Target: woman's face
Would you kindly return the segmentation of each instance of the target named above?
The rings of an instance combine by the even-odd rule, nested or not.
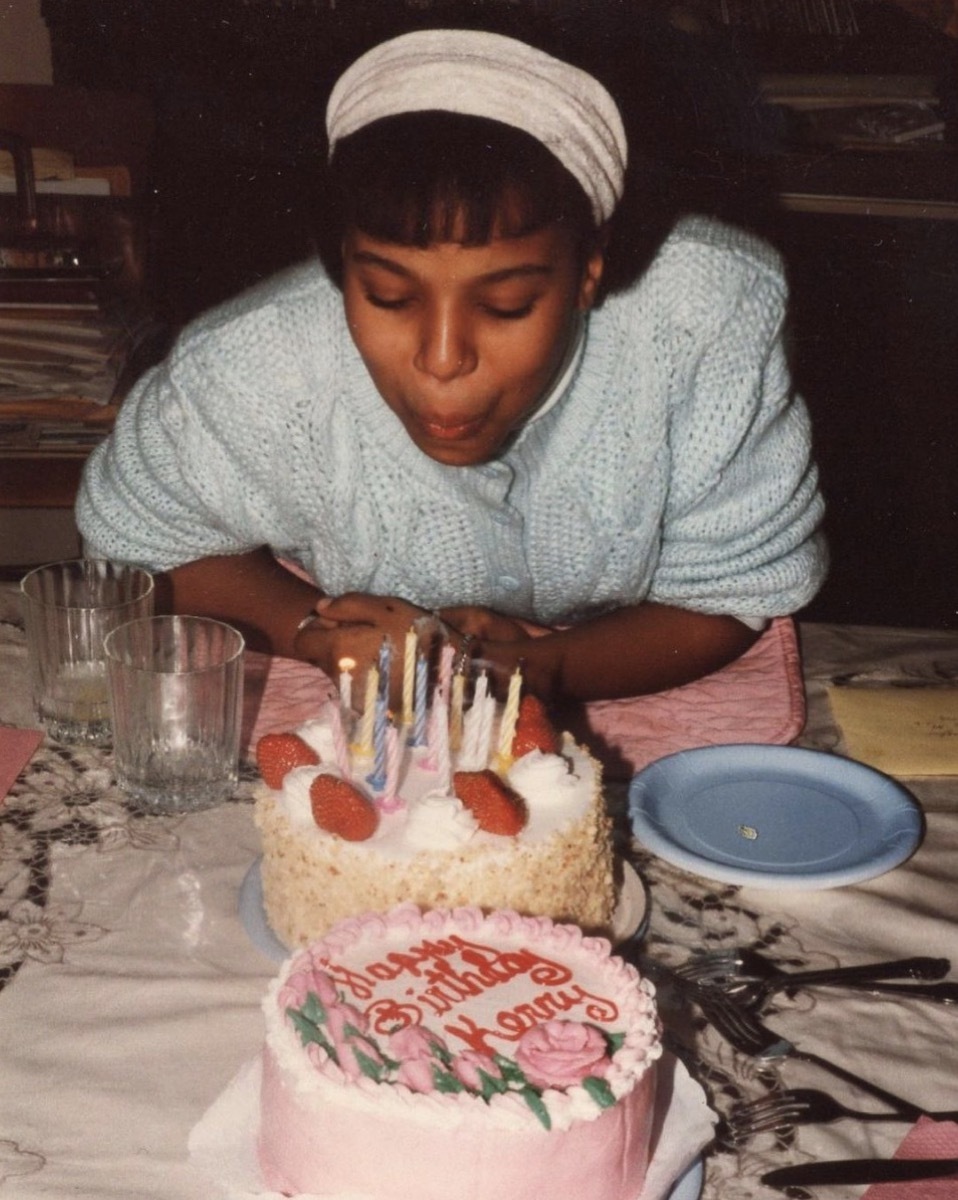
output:
[[[401,421],[412,440],[430,458],[451,466],[473,465],[492,459],[542,401],[563,360],[574,329],[575,315],[593,304],[603,265],[598,250],[583,268],[566,231],[553,226],[523,236],[493,239],[483,246],[464,246],[454,242],[434,244],[424,249],[381,241],[355,229],[346,237],[343,249],[345,311],[353,340],[381,396]]]

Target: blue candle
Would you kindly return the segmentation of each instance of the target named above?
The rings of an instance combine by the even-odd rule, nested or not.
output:
[[[380,695],[388,701],[390,690],[392,647],[388,637],[384,637],[379,652],[378,665],[380,684]]]
[[[366,778],[373,790],[381,790],[385,787],[386,779],[387,737],[387,706],[386,699],[381,696],[377,697],[373,733],[374,757],[374,768],[372,773]]]
[[[423,746],[426,740],[427,662],[425,656],[421,654],[417,658],[416,667],[413,733],[409,743],[413,746]]]

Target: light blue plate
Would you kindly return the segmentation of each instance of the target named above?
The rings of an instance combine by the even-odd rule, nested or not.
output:
[[[704,1180],[704,1166],[702,1158],[698,1157],[690,1165],[674,1184],[672,1190],[669,1194],[668,1200],[699,1200]]]
[[[629,790],[629,811],[635,837],[658,857],[710,879],[769,889],[818,889],[841,886],[877,876],[904,862],[920,843],[923,831],[922,813],[912,796],[894,780],[853,760],[816,751],[784,746],[730,745],[684,751],[656,761],[633,778]]]

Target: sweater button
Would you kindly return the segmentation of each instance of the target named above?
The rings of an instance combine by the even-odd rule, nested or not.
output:
[[[519,586],[519,581],[514,577],[510,575],[501,575],[499,578],[499,583],[502,588],[509,591],[516,590]]]

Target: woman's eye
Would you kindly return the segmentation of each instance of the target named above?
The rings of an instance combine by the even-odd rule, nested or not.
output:
[[[530,301],[520,306],[514,307],[499,306],[490,304],[484,305],[486,312],[495,318],[503,320],[519,320],[529,315],[532,311],[534,307],[535,301]]]
[[[393,311],[402,309],[410,302],[406,297],[397,298],[389,298],[366,292],[366,300],[375,307]]]

